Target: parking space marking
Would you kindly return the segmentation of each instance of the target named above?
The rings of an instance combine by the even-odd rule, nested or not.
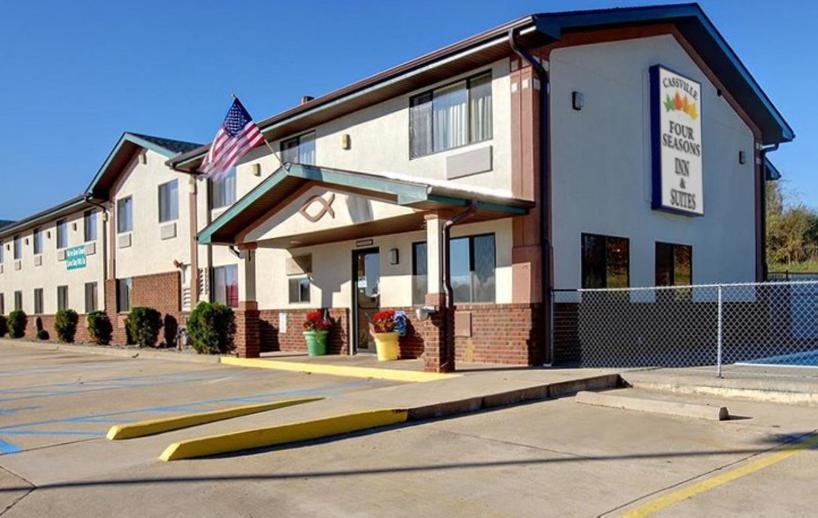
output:
[[[727,471],[665,495],[644,504],[622,515],[623,518],[639,518],[648,516],[675,504],[766,468],[790,458],[808,449],[818,446],[818,434],[812,433],[771,453]]]
[[[4,441],[0,438],[0,455],[16,453],[22,450],[11,443]]]

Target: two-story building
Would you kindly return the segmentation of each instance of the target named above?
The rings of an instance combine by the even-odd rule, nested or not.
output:
[[[559,361],[552,344],[553,288],[598,288],[763,280],[764,276],[764,184],[773,169],[766,152],[795,137],[792,130],[699,6],[691,4],[531,15],[503,25],[382,72],[258,122],[268,142],[245,156],[233,171],[214,182],[197,172],[208,146],[126,134],[93,181],[87,195],[102,202],[109,212],[104,280],[106,311],[123,313],[131,304],[155,305],[177,323],[198,300],[217,300],[237,308],[239,355],[254,356],[265,350],[305,350],[301,326],[308,310],[325,309],[335,322],[330,339],[332,353],[353,354],[373,350],[367,321],[380,308],[404,310],[412,325],[400,344],[402,358],[423,357],[429,370],[448,370],[457,360],[532,365]]]

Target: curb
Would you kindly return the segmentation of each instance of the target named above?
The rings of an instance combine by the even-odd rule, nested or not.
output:
[[[220,355],[203,355],[178,352],[174,350],[157,350],[134,348],[124,348],[112,346],[102,346],[90,344],[83,345],[77,344],[66,344],[50,342],[36,342],[23,339],[10,339],[2,338],[0,343],[7,345],[42,351],[59,351],[83,354],[88,354],[126,358],[158,359],[172,361],[195,363],[219,364]]]
[[[270,403],[246,405],[209,412],[177,416],[163,419],[149,420],[120,425],[111,426],[106,437],[110,440],[119,440],[137,438],[195,426],[271,410],[308,403],[324,399],[323,397],[313,397],[287,400]]]
[[[702,419],[720,421],[729,419],[729,412],[727,407],[720,407],[698,404],[663,400],[640,398],[610,394],[582,391],[576,394],[575,399],[576,403],[620,409]]]
[[[174,460],[206,456],[304,441],[397,424],[405,422],[409,413],[405,410],[386,409],[355,413],[265,428],[248,430],[182,441],[169,445],[158,459],[167,462]]]
[[[242,367],[270,369],[313,374],[321,374],[348,377],[389,380],[407,382],[426,382],[442,380],[462,376],[458,374],[451,374],[364,367],[315,363],[282,361],[248,358],[239,358],[224,356],[220,360],[220,364]]]

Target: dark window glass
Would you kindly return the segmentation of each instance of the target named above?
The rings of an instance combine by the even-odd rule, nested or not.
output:
[[[4,294],[0,293],[0,315],[4,315],[5,313],[5,303]],[[1,242],[0,245],[2,244]]]
[[[582,288],[588,289],[603,288],[620,288],[629,286],[629,240],[624,238],[587,234],[582,234]]]
[[[23,249],[22,240],[22,236],[15,236],[13,243],[13,252],[15,260],[22,258],[22,247]]]
[[[655,281],[657,286],[687,286],[692,284],[692,247],[688,245],[682,245],[656,242],[656,263],[655,265],[656,271]]]
[[[428,284],[427,267],[428,269],[427,246],[425,242],[413,243],[412,284],[412,299],[413,305],[423,305],[425,302],[425,296],[427,292]]]
[[[85,313],[87,314],[95,311],[98,309],[97,288],[97,282],[90,282],[85,284]]]
[[[62,219],[57,221],[56,228],[56,238],[57,249],[62,249],[67,248],[68,244],[68,235],[67,220]]]
[[[132,301],[132,278],[117,279],[117,311],[121,313],[130,312]]]
[[[306,276],[301,278],[291,278],[288,280],[289,296],[289,303],[301,303],[310,302],[310,279]]]
[[[313,165],[315,164],[315,133],[311,132],[282,142],[281,145],[282,158],[283,162]]]
[[[34,314],[43,314],[43,289],[34,289]]]
[[[57,299],[58,297],[57,305],[58,311],[61,311],[69,309],[68,286],[57,286]]]
[[[238,307],[238,265],[228,265],[219,267],[213,268],[213,288],[212,301],[220,303],[233,308]]]
[[[96,212],[92,210],[87,210],[89,211],[85,211],[83,219],[84,221],[84,241],[88,242],[97,241],[97,221]]]
[[[38,228],[33,231],[33,252],[35,255],[42,254],[43,250],[43,240],[42,233],[41,229]]]
[[[14,309],[18,311],[24,310],[23,309],[23,296],[22,291],[15,291],[14,294]]]

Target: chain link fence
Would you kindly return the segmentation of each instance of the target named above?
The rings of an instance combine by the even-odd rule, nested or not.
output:
[[[690,367],[713,366],[714,373],[721,375],[723,365],[738,364],[818,366],[818,281],[803,281],[670,287],[570,290],[554,290],[553,338],[555,359],[558,363],[589,367]]]

